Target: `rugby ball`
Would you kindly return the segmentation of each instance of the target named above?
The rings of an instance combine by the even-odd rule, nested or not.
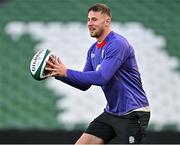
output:
[[[31,75],[32,75],[34,79],[38,80],[42,80],[47,78],[47,76],[48,72],[46,71],[45,70],[46,65],[47,65],[46,63],[53,55],[51,51],[47,49],[41,49],[43,50],[39,50],[33,57],[30,64],[30,69]]]

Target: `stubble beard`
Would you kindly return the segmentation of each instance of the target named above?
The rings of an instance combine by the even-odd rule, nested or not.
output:
[[[93,33],[90,33],[90,36],[94,38],[98,38],[103,34],[104,30],[105,29],[100,29],[100,30]]]

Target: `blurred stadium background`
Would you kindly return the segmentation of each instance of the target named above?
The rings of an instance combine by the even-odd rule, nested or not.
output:
[[[128,39],[135,47],[142,76],[144,86],[150,101],[152,111],[152,115],[148,131],[148,138],[147,143],[180,143],[179,135],[180,129],[180,45],[180,33],[179,29],[180,25],[180,0],[151,0],[147,1],[143,0],[97,0],[0,0],[0,143],[73,143],[79,136],[93,118],[102,111],[105,101],[101,91],[97,88],[92,87],[88,92],[82,92],[52,79],[48,79],[44,81],[35,81],[31,76],[29,70],[30,61],[34,53],[39,49],[48,48],[61,57],[67,66],[73,68],[82,69],[85,59],[87,49],[94,40],[90,38],[86,26],[87,8],[93,4],[99,2],[106,3],[112,9],[113,15],[113,20],[112,29],[128,38]]]

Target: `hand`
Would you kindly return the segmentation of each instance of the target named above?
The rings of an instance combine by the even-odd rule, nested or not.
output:
[[[60,61],[59,57],[54,56],[46,62],[47,64],[46,69],[45,67],[45,71],[48,71],[49,72],[47,76],[48,77],[55,77],[57,76],[62,77],[66,77],[67,75],[66,70],[67,72],[66,66]]]

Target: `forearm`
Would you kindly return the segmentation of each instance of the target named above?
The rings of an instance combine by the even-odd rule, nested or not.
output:
[[[55,77],[55,79],[59,80],[71,86],[81,90],[84,91],[88,90],[91,86],[92,85],[86,85],[79,83],[77,83],[67,78],[63,77]]]
[[[83,85],[86,86],[95,85],[100,86],[104,86],[107,82],[109,80],[104,77],[102,75],[100,71],[89,71],[85,72],[77,71],[69,69],[67,71],[67,78],[76,84],[81,84],[83,87]]]

